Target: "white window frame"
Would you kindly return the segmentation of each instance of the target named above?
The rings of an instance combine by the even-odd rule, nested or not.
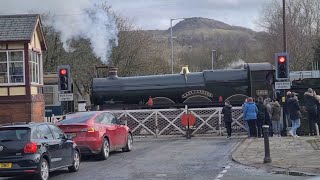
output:
[[[24,79],[26,79],[25,66],[25,54],[24,50],[0,50],[0,52],[6,52],[7,56],[7,76],[8,80],[7,78],[8,83],[0,83],[0,86],[11,86],[24,85],[26,84],[26,80]],[[23,72],[23,83],[10,83],[10,70],[9,57],[9,53],[12,52],[22,52],[22,56]]]
[[[31,50],[30,53],[30,58],[29,63],[30,69],[29,67],[30,71],[30,81],[32,85],[43,85],[43,70],[42,65],[43,67],[42,58],[42,53],[41,53],[34,51]],[[37,71],[36,72],[38,72],[38,80],[37,82],[33,81],[33,71],[32,73],[33,68],[33,64],[36,64]],[[36,62],[34,62],[32,61],[35,54],[36,56]],[[37,77],[37,73],[36,74]],[[35,76],[34,78],[36,78]]]

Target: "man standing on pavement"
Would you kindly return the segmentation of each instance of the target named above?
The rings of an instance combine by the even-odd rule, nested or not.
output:
[[[263,99],[262,97],[258,97],[256,105],[258,109],[257,120],[257,126],[258,134],[258,138],[262,137],[263,133],[262,135],[262,127],[264,124],[266,115],[267,111],[266,113],[266,108],[264,104],[263,103]]]
[[[317,117],[317,106],[318,100],[317,102],[315,91],[314,93],[313,89],[309,88],[304,94],[305,98],[305,104],[306,110],[308,114],[309,128],[309,134],[310,136],[315,135],[315,124]]]
[[[300,120],[301,116],[300,107],[297,96],[295,96],[293,92],[292,94],[291,92],[290,99],[288,99],[288,110],[289,116],[291,120],[292,124],[292,129],[289,131],[290,135],[296,138],[299,137],[296,133],[297,130],[300,126]]]
[[[229,139],[231,138],[232,128],[231,129],[232,121],[232,106],[228,100],[226,100],[225,103],[225,105],[222,110],[222,114],[224,114],[224,118],[225,128],[226,126],[228,136],[226,137]]]

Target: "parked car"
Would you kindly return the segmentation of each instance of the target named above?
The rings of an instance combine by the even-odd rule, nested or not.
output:
[[[65,133],[71,135],[74,139],[80,149],[81,153],[84,155],[97,154],[102,160],[106,160],[108,157],[110,152],[116,150],[121,149],[126,152],[131,151],[133,146],[133,139],[130,128],[119,121],[115,116],[108,112],[98,111],[91,111],[87,112],[79,112],[65,116],[65,119],[61,121],[57,124]]]
[[[58,127],[50,123],[25,123],[23,124],[2,125],[0,127],[0,176],[4,177],[12,176],[29,175],[33,175],[36,179],[45,180],[49,179],[49,173],[58,169],[67,168],[72,172],[78,171],[80,166],[80,152],[77,146],[71,138],[66,136]]]

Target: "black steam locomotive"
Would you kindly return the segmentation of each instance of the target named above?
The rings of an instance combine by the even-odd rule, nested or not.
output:
[[[224,100],[228,100],[234,105],[241,105],[245,98],[249,97],[257,98],[258,96],[267,97],[273,97],[274,93],[273,89],[274,79],[274,67],[269,63],[248,63],[239,67],[231,69],[211,70],[200,72],[189,73],[185,67],[180,74],[153,75],[147,76],[123,77],[117,77],[117,68],[110,68],[108,77],[104,78],[94,78],[92,86],[92,100],[93,104],[98,105],[104,109],[125,109],[150,108],[150,99],[152,99],[152,108],[160,108],[183,107],[187,105],[190,107],[210,107],[223,105]]]

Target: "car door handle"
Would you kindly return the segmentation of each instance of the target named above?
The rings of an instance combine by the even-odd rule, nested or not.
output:
[[[49,147],[49,144],[46,143],[42,144],[46,147]]]

